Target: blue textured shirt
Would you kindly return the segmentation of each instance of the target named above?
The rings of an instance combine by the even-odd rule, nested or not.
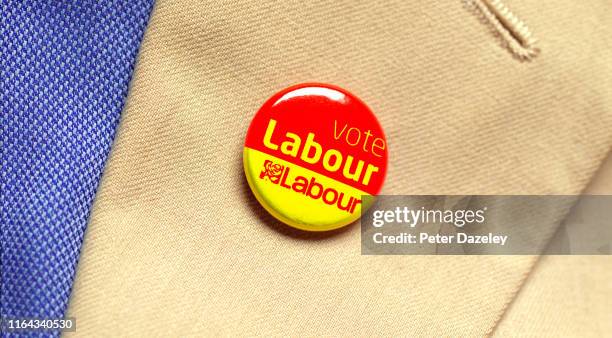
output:
[[[137,53],[152,6],[152,0],[118,1],[19,1],[1,0],[0,38],[1,44],[0,68],[2,85],[0,93],[1,113],[1,161],[0,182],[1,228],[0,247],[1,253],[0,314],[2,318],[62,318],[66,309],[89,213],[125,100]],[[60,332],[31,332],[30,335],[56,335]]]

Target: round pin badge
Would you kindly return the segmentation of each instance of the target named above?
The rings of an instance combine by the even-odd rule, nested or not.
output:
[[[340,228],[357,220],[380,191],[385,179],[388,158],[387,143],[382,129],[374,114],[360,99],[344,89],[328,84],[309,83],[296,85],[282,90],[267,100],[255,115],[247,132],[243,157],[244,168],[248,183],[256,198],[267,211],[282,222],[299,229],[309,231],[326,231]]]

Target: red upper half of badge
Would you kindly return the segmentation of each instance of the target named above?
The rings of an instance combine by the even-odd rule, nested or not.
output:
[[[324,175],[373,195],[378,194],[384,182],[387,167],[388,153],[386,138],[375,116],[362,101],[342,88],[326,84],[308,83],[293,86],[283,90],[267,100],[257,113],[252,122],[247,133],[245,146],[274,156]]]

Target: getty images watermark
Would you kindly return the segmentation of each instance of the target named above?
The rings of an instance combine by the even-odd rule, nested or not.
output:
[[[361,222],[362,254],[528,254],[609,254],[612,241],[612,196],[405,196],[378,196],[375,201],[363,201],[374,205],[362,214]]]

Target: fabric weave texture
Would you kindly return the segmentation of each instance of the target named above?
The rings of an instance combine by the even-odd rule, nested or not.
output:
[[[2,318],[62,318],[66,309],[89,213],[126,96],[138,48],[153,4],[153,0],[120,1],[1,1],[0,40],[2,44],[0,66],[2,82],[1,99],[1,216],[1,282],[0,305]],[[33,336],[57,336],[59,332],[29,332]],[[2,332],[2,336],[11,336],[9,332]]]

